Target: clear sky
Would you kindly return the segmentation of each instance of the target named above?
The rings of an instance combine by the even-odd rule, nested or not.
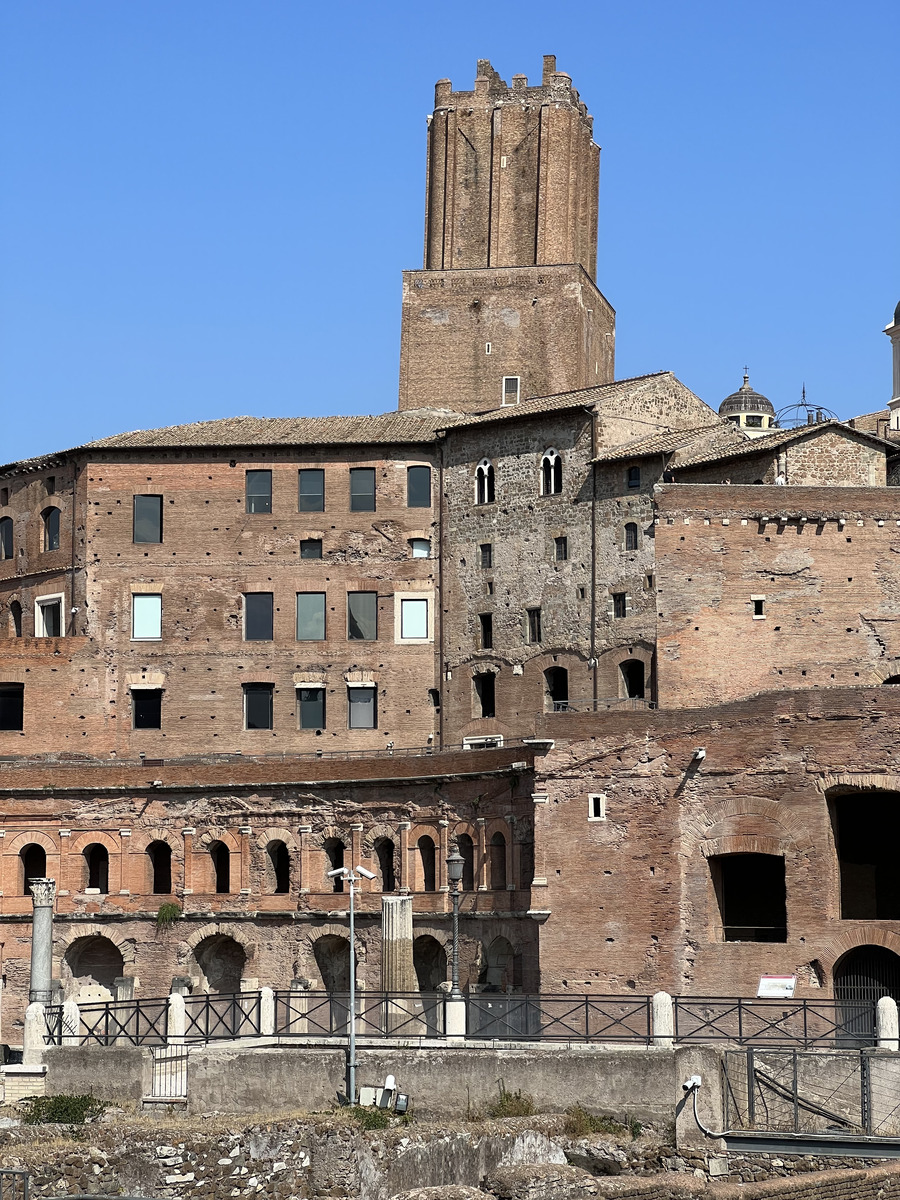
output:
[[[2,0],[0,30],[0,462],[71,446],[112,432],[240,414],[287,415],[384,411],[396,407],[401,269],[421,266],[425,127],[438,77],[471,88],[477,57],[489,57],[506,80],[519,71],[539,81],[542,53],[555,53],[594,115],[602,155],[598,284],[618,311],[618,377],[668,368],[714,406],[738,385],[746,362],[754,385],[779,407],[797,400],[805,381],[810,399],[846,416],[883,407],[890,395],[890,345],[882,333],[900,296],[899,3],[895,0],[753,0],[599,0],[580,6],[520,0],[314,4],[286,0]]]

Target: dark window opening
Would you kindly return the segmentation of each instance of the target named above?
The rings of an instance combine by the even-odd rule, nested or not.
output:
[[[322,539],[305,539],[300,541],[300,556],[301,560],[321,560],[323,556],[323,544]]]
[[[163,497],[159,495],[134,495],[133,500],[133,543],[156,544],[163,542]]]
[[[345,849],[344,843],[339,838],[327,838],[324,843],[324,848],[326,859],[326,873],[333,870],[338,870],[344,867]],[[338,874],[330,879],[332,891],[338,893],[344,891],[344,878]]]
[[[422,886],[422,890],[426,892],[436,892],[436,850],[434,840],[425,834],[418,839],[417,847],[420,859]]]
[[[349,640],[377,640],[377,592],[348,592],[347,597],[347,612],[348,630],[347,635]]]
[[[441,706],[441,701],[440,690],[436,688],[432,688],[428,690],[429,698],[433,708],[436,712],[440,712]]]
[[[246,498],[246,510],[247,514],[272,513],[272,470],[246,470],[245,476]]]
[[[431,508],[431,468],[427,466],[412,466],[407,468],[407,507]]]
[[[209,844],[209,851],[213,872],[214,889],[217,894],[226,894],[231,892],[230,871],[230,853],[227,847],[220,841],[215,841]]]
[[[491,890],[504,890],[507,885],[507,846],[505,837],[501,832],[495,832],[491,838],[489,848],[490,886]]]
[[[527,616],[527,637],[529,643],[539,643],[542,639],[541,608],[531,608],[526,610]]]
[[[747,414],[745,417],[745,427],[760,428],[763,426],[763,418],[761,415],[753,414]]]
[[[481,568],[486,569],[491,568],[493,564],[493,547],[491,543],[485,543],[480,545],[480,564]]]
[[[395,843],[389,838],[378,838],[373,846],[379,869],[381,888],[382,892],[394,892],[396,888],[395,861]]]
[[[268,892],[276,894],[287,894],[290,889],[290,858],[287,846],[283,840],[272,840],[266,848],[267,864],[267,876]]]
[[[566,536],[559,536],[554,539],[555,556],[555,560],[559,562],[568,560],[568,540]]]
[[[638,489],[641,485],[641,472],[638,466],[628,468],[626,476],[626,484],[629,489]]]
[[[562,457],[554,450],[548,450],[543,457],[541,467],[541,490],[543,495],[553,495],[562,493]]]
[[[20,601],[14,600],[10,604],[10,616],[12,625],[13,637],[20,638],[23,636],[22,623],[22,607]]]
[[[98,891],[102,894],[108,894],[109,872],[109,857],[107,848],[101,844],[95,844],[88,845],[84,852],[87,878],[87,887]]]
[[[376,511],[376,473],[374,468],[351,468],[350,473],[350,512]]]
[[[300,729],[324,729],[326,725],[326,693],[324,687],[302,687],[298,689],[299,725]]]
[[[0,731],[22,731],[24,722],[24,683],[1,683],[0,688]]]
[[[325,474],[324,469],[300,469],[298,475],[298,512],[325,512]]]
[[[249,730],[271,730],[273,726],[273,685],[256,683],[243,684],[244,712],[244,729]]]
[[[45,850],[42,846],[33,843],[24,846],[19,855],[22,867],[22,895],[31,896],[30,885],[34,879],[46,878],[47,867]]]
[[[782,856],[762,854],[736,854],[709,858],[719,906],[725,941],[750,942],[787,942],[785,863]]]
[[[244,593],[244,641],[268,641],[273,640],[274,627],[274,601],[272,593]]]
[[[474,675],[474,686],[476,702],[475,717],[490,718],[495,717],[495,683],[496,675],[492,672],[484,672]]]
[[[7,560],[14,557],[14,530],[12,518],[4,517],[0,521],[0,560]]]
[[[495,499],[495,474],[493,465],[485,460],[476,468],[476,504],[483,504],[493,503]]]
[[[48,476],[45,481],[46,495],[54,495],[56,491],[56,476]]]
[[[551,667],[544,672],[547,704],[551,712],[566,711],[569,707],[569,691],[568,670],[561,667]]]
[[[612,606],[613,612],[612,614],[614,619],[620,619],[627,616],[627,593],[614,593],[612,596]]]
[[[375,687],[348,687],[348,729],[377,729],[377,696]]]
[[[753,615],[757,617],[764,616],[764,599],[755,599],[752,601],[753,605]]]
[[[152,689],[136,688],[131,692],[133,725],[133,729],[161,729],[161,713],[162,689]]]
[[[483,650],[489,650],[493,648],[493,615],[490,613],[483,613],[478,616],[479,624],[480,648]]]
[[[643,699],[645,695],[645,665],[641,660],[631,659],[620,664],[620,668],[625,698]]]
[[[42,515],[44,532],[43,547],[44,551],[58,550],[60,545],[60,512],[58,508],[53,507],[45,510]]]
[[[900,834],[900,809],[895,794],[872,792],[837,797],[832,804],[832,819],[840,872],[841,919],[862,919],[900,920],[900,873],[897,869],[896,848]]]
[[[627,522],[624,528],[624,547],[626,551],[637,551],[639,543],[639,533],[637,524],[633,522]]]
[[[152,894],[172,894],[172,850],[168,843],[158,840],[151,843],[147,849],[147,855],[150,863],[152,880]]]
[[[466,892],[475,891],[474,852],[474,843],[472,837],[467,834],[461,834],[457,840],[458,849],[463,861],[461,889]]]

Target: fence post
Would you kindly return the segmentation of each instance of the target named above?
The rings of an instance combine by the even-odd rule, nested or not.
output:
[[[674,1024],[674,1006],[672,996],[664,991],[659,991],[652,996],[652,1032],[654,1045],[669,1048],[673,1048],[675,1031]]]
[[[27,1008],[25,1014],[23,1037],[23,1065],[36,1065],[42,1063],[43,1051],[45,1046],[46,1024],[45,1007],[43,1003],[35,1001],[30,1003]]]
[[[897,1003],[892,997],[884,996],[879,999],[876,1006],[876,1038],[878,1048],[894,1051],[900,1050],[900,1020]]]
[[[185,1040],[186,1022],[186,1010],[183,996],[178,993],[173,993],[168,996],[167,1027],[167,1033],[166,1040],[168,1045],[183,1045]]]
[[[463,1040],[466,1036],[466,1012],[467,1000],[462,997],[456,999],[444,996],[445,1014],[444,1032],[447,1039],[456,1040]]]
[[[275,995],[273,989],[269,987],[261,987],[260,992],[260,1036],[275,1036]]]
[[[71,999],[64,1002],[62,1008],[61,1045],[80,1045],[80,1011],[77,1002]]]

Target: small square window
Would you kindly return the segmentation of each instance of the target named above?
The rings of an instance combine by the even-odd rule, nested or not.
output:
[[[352,687],[348,688],[348,728],[353,729],[377,729],[377,696],[375,687]]]
[[[297,608],[296,637],[298,641],[320,641],[325,639],[326,633],[326,593],[297,593]]]
[[[754,619],[765,619],[765,610],[764,612],[765,597],[757,596],[751,598],[753,606],[753,615]]]
[[[483,650],[489,650],[493,649],[493,617],[492,613],[481,613],[478,618],[479,622],[480,648]]]
[[[299,728],[308,730],[313,729],[324,729],[326,725],[326,693],[324,687],[301,687],[297,689],[298,699],[298,708]]]
[[[627,593],[614,593],[612,596],[613,617],[617,619],[627,617]]]
[[[427,466],[412,466],[407,468],[407,507],[431,508],[431,468]]]
[[[350,472],[350,512],[376,511],[375,477],[375,468],[352,468]]]
[[[272,513],[272,470],[252,469],[245,472],[246,485],[246,513]]]
[[[133,500],[133,543],[158,544],[163,542],[163,497],[159,495],[134,495]]]
[[[628,467],[626,478],[627,487],[630,489],[636,489],[641,487],[641,473],[640,468],[636,466]]]
[[[401,639],[428,639],[428,599],[401,599]]]
[[[377,592],[349,592],[347,596],[347,635],[349,640],[377,640]]]
[[[133,594],[132,599],[132,640],[161,640],[162,597],[160,594]]]
[[[142,688],[131,690],[133,729],[161,729],[161,711],[162,693],[161,689]]]
[[[24,727],[24,683],[0,683],[0,731],[22,731]]]
[[[256,683],[243,684],[244,710],[244,729],[249,730],[269,730],[273,728],[273,685]]]
[[[605,793],[599,794],[590,794],[588,797],[588,819],[591,821],[597,821],[606,820],[606,802],[607,798]]]
[[[244,641],[268,641],[273,640],[273,622],[274,616],[273,593],[246,593],[244,597]]]
[[[409,541],[411,552],[411,558],[430,558],[431,554],[431,543],[429,539],[421,538],[414,538]]]
[[[323,556],[323,546],[322,539],[305,539],[300,541],[300,556],[301,560],[321,560]]]
[[[480,545],[480,565],[482,569],[492,568],[493,564],[493,547],[491,543],[485,543]]]
[[[541,608],[531,608],[526,610],[527,620],[527,634],[529,643],[539,643],[542,639],[542,633]]]
[[[566,536],[562,536],[554,538],[555,550],[555,561],[564,561],[568,560],[568,540]]]
[[[325,474],[324,469],[318,468],[299,469],[298,476],[298,512],[325,512]]]

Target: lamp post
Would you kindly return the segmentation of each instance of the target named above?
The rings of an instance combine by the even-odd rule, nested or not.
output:
[[[462,878],[464,867],[464,860],[456,847],[446,860],[448,880],[451,886],[452,910],[453,914],[452,933],[451,984],[450,999],[455,1000],[462,999],[459,984],[459,888]]]
[[[355,910],[354,903],[355,885],[361,877],[371,880],[375,878],[374,873],[357,865],[356,873],[349,868],[341,867],[328,872],[330,878],[341,877],[349,883],[349,920],[350,966],[349,994],[350,1020],[348,1055],[348,1088],[350,1105],[356,1105],[356,993]]]

